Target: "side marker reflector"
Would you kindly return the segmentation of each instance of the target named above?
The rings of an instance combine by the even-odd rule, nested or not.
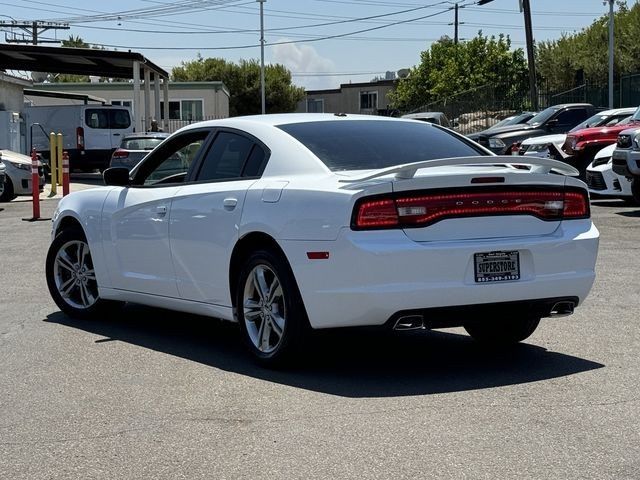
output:
[[[307,255],[308,259],[312,260],[316,260],[329,259],[330,254],[328,253],[330,252],[307,252]]]

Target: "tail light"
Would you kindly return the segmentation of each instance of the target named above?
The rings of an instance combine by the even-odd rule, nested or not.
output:
[[[589,218],[590,214],[588,193],[582,189],[546,189],[542,188],[518,189],[482,189],[439,192],[410,192],[363,198],[358,201],[355,207],[352,220],[353,230],[423,227],[445,219],[456,218],[507,215],[529,215],[547,221],[556,221],[567,219]]]
[[[77,127],[76,132],[77,149],[79,150],[83,150],[85,146],[84,139],[84,131],[83,127]]]
[[[121,149],[118,149],[113,152],[112,157],[113,158],[119,159],[128,158],[129,154],[129,152],[125,150]]]

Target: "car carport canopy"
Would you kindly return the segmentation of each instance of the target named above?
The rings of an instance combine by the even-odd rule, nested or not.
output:
[[[99,76],[118,78],[133,79],[133,107],[136,131],[142,131],[143,117],[145,126],[150,126],[152,118],[164,118],[165,127],[168,131],[169,108],[168,93],[168,73],[139,53],[80,48],[48,47],[26,45],[0,44],[0,69]],[[144,117],[140,115],[141,109],[140,95],[141,79],[144,79]],[[150,103],[151,78],[155,92],[153,116]],[[160,112],[160,82],[163,86],[164,112]]]

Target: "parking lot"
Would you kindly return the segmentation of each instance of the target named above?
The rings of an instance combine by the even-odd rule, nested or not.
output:
[[[316,336],[306,361],[291,370],[275,371],[258,368],[241,348],[236,327],[205,318],[130,305],[121,316],[93,321],[76,321],[60,313],[50,298],[44,278],[44,261],[50,238],[50,222],[23,222],[31,213],[31,203],[23,200],[0,205],[1,291],[0,318],[0,478],[78,478],[551,478],[640,479],[640,358],[640,284],[640,209],[617,201],[593,201],[592,214],[601,234],[596,284],[585,304],[571,317],[546,320],[525,344],[498,354],[478,347],[459,329],[405,336],[384,335],[359,331],[327,332]],[[42,201],[43,217],[51,217],[56,199]]]

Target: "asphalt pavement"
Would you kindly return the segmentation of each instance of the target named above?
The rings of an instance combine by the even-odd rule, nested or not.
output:
[[[335,331],[319,335],[309,349],[307,360],[286,371],[268,371],[255,365],[241,347],[237,327],[206,318],[131,305],[116,317],[81,322],[61,314],[47,293],[43,265],[50,238],[51,221],[25,222],[32,205],[26,200],[0,205],[0,478],[7,479],[248,479],[277,478],[626,479],[640,479],[640,207],[628,207],[617,201],[594,201],[592,216],[601,233],[597,280],[590,297],[571,317],[545,320],[531,338],[513,350],[498,353],[479,348],[460,328],[401,337],[367,332]],[[42,201],[43,216],[51,217],[56,199]]]

